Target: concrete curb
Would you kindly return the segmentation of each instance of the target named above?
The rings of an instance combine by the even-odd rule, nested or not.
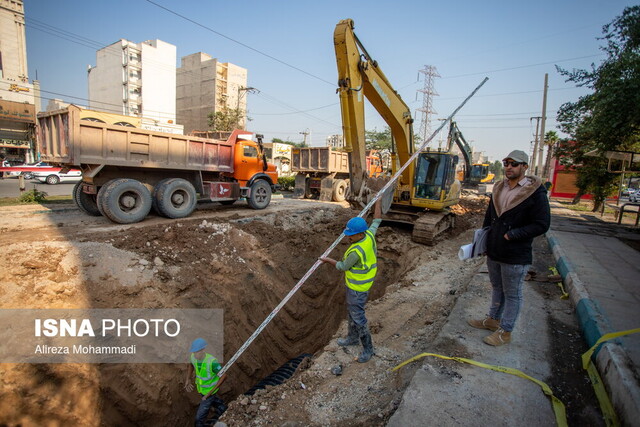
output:
[[[602,344],[595,354],[596,366],[607,389],[612,403],[623,425],[633,425],[640,417],[640,393],[634,373],[631,368],[632,362],[619,340],[611,340]],[[566,254],[559,244],[558,240],[552,231],[547,231],[546,237],[556,261],[556,267],[562,278],[571,301],[575,308],[579,323],[589,347],[593,346],[601,336],[607,333],[614,332],[608,319],[596,301],[592,299]]]

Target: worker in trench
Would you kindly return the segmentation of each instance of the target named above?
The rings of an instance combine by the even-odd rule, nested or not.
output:
[[[214,425],[227,408],[223,400],[215,395],[226,378],[226,374],[221,377],[217,375],[222,368],[215,357],[205,351],[208,342],[201,338],[197,338],[192,343],[190,349],[191,354],[190,359],[191,363],[188,370],[184,388],[189,392],[193,391],[193,382],[195,378],[196,389],[202,396],[198,409],[196,413],[195,422],[195,427]],[[207,419],[212,407],[214,411],[214,418]]]
[[[365,312],[365,305],[368,299],[370,289],[374,282],[377,270],[377,248],[375,235],[380,224],[382,215],[380,200],[376,200],[374,207],[373,221],[369,227],[364,218],[356,217],[349,220],[343,233],[347,236],[351,244],[340,261],[327,257],[319,257],[322,262],[331,264],[345,273],[346,297],[348,316],[348,337],[338,339],[337,343],[341,346],[357,345],[360,340],[364,349],[356,360],[362,364],[370,360],[374,353],[372,341]]]

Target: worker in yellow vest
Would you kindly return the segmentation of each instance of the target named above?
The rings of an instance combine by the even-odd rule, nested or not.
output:
[[[355,345],[360,341],[364,349],[356,360],[362,364],[370,360],[374,353],[372,341],[365,312],[365,307],[377,270],[377,248],[375,235],[380,224],[382,215],[380,201],[379,199],[374,206],[374,214],[372,223],[369,227],[364,218],[356,217],[349,220],[343,233],[347,236],[351,244],[340,261],[327,257],[319,257],[322,262],[331,264],[345,273],[346,297],[348,316],[348,334],[346,338],[338,339],[337,343],[341,346]]]
[[[197,338],[192,343],[190,349],[191,354],[190,359],[191,363],[189,366],[185,383],[185,389],[189,392],[193,391],[193,386],[192,382],[194,378],[197,390],[202,396],[196,415],[195,422],[196,427],[214,425],[227,407],[223,400],[215,395],[226,378],[226,374],[219,378],[217,374],[222,368],[215,357],[205,352],[207,342],[201,338]],[[214,408],[214,417],[209,420],[207,418],[212,407]]]

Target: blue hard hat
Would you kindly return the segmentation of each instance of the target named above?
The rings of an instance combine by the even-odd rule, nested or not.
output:
[[[365,232],[368,228],[367,222],[363,218],[359,217],[356,217],[351,219],[347,222],[346,227],[343,233],[348,236],[354,235],[356,234]]]
[[[202,338],[196,338],[192,343],[189,351],[192,352],[196,352],[203,349],[207,346],[207,342]]]

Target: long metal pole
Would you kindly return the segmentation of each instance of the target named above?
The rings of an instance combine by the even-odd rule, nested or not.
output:
[[[237,351],[219,372],[217,376],[221,376],[229,370],[229,369],[264,329],[318,267],[323,263],[318,259],[299,281],[273,310],[255,331]],[[363,209],[358,216],[363,218],[368,211],[381,196],[392,186],[394,182],[398,180],[403,171],[415,160],[420,153],[438,133],[468,101],[486,82],[489,79],[486,77],[473,91],[450,115],[431,135],[397,172],[394,175],[389,181],[372,199]],[[345,236],[342,232],[339,236],[325,251],[320,257],[327,257]]]
[[[539,147],[537,171],[538,171],[536,175],[541,176],[543,173],[542,167],[543,161],[543,156],[545,144],[545,134],[546,112],[547,97],[548,85],[548,73],[545,73],[544,83],[542,111],[541,126],[539,143]]]
[[[539,137],[539,131],[540,117],[531,117],[530,120],[536,119],[536,128],[534,142],[534,146],[532,154],[532,158],[530,164],[531,170],[530,172],[534,175],[536,175],[536,169],[538,149]]]

